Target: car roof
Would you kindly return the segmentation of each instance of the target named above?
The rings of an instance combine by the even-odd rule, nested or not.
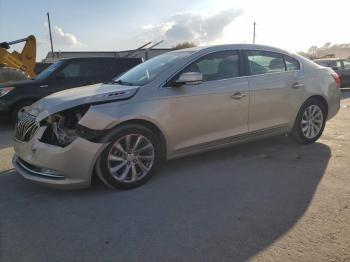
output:
[[[172,53],[175,52],[187,51],[198,52],[204,50],[209,50],[213,49],[214,50],[218,50],[227,48],[232,49],[245,49],[258,50],[276,52],[287,54],[291,53],[287,51],[282,49],[270,46],[265,45],[251,44],[227,44],[225,45],[203,46],[194,47],[183,49],[182,49],[171,51]]]
[[[58,61],[79,61],[90,60],[88,61],[95,60],[128,60],[137,60],[142,61],[142,58],[138,58],[122,57],[75,57],[71,58],[63,58]]]
[[[342,58],[320,58],[318,59],[314,59],[314,61],[325,61],[325,62],[329,61],[333,61],[342,60]]]

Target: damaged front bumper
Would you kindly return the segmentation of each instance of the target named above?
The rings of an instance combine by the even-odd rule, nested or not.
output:
[[[25,142],[15,139],[14,146],[15,154],[13,158],[13,164],[17,172],[21,174],[23,177],[32,181],[58,188],[70,189],[87,187],[90,185],[95,163],[102,150],[105,148],[105,144],[92,142],[80,137],[76,138],[72,143],[64,147],[49,144],[41,142],[40,139],[46,128],[45,126],[39,128],[33,137],[29,141]]]

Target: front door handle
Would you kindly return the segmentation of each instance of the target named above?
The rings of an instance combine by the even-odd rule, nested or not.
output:
[[[297,82],[293,83],[291,87],[294,89],[297,89],[304,86],[304,84],[302,83]]]
[[[231,98],[236,100],[244,98],[246,95],[246,94],[239,92],[234,93],[231,97]]]

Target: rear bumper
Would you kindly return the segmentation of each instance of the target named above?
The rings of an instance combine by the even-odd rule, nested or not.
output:
[[[93,143],[81,138],[77,138],[74,142],[64,148],[43,143],[38,140],[38,135],[43,132],[40,128],[36,135],[33,139],[28,142],[22,142],[16,139],[14,145],[15,154],[13,158],[13,164],[17,172],[27,179],[42,184],[44,184],[51,187],[65,189],[82,188],[90,186],[92,174],[94,169],[94,165],[100,153],[104,148],[104,144]]]
[[[327,103],[328,103],[328,111],[327,120],[328,120],[334,117],[338,112],[340,108],[341,92],[339,88],[336,88],[336,90],[331,92],[330,93]]]

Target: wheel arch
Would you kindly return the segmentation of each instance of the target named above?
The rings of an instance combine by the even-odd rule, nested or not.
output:
[[[115,137],[115,130],[126,125],[132,125],[132,124],[141,126],[146,128],[150,130],[159,140],[161,148],[161,155],[163,159],[166,159],[167,149],[167,140],[165,135],[163,131],[154,123],[150,121],[143,119],[129,119],[131,120],[127,120],[120,122],[99,134],[95,133],[96,136],[92,137],[92,139],[81,133],[82,137],[94,142],[103,143],[108,143],[112,141]],[[97,130],[87,129],[84,127],[80,127],[84,129],[85,129],[84,133],[93,133]]]
[[[316,99],[320,101],[325,107],[326,111],[326,118],[328,115],[328,103],[327,101],[323,96],[319,95],[313,95],[309,97],[304,101],[304,103],[311,99]]]
[[[308,101],[312,99],[316,99],[322,103],[325,107],[326,111],[326,117],[327,119],[328,111],[328,103],[326,99],[321,95],[317,94],[315,94],[310,96],[301,103],[298,110],[297,111],[296,115],[294,117],[294,121],[292,123],[291,128],[294,128],[294,126],[297,120],[298,115],[300,111],[300,110],[304,104]]]

